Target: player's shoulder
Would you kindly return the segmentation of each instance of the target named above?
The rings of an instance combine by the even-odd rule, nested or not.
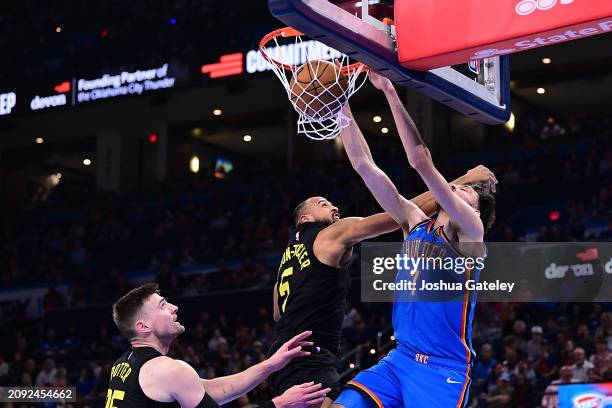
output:
[[[141,369],[142,374],[156,378],[162,381],[169,380],[174,381],[182,377],[189,377],[197,374],[194,368],[184,361],[175,359],[165,356],[158,356],[146,362]]]
[[[354,227],[361,221],[363,220],[363,217],[346,217],[341,219],[324,227],[317,233],[316,239],[330,239],[334,240]]]
[[[158,356],[146,362],[141,369],[138,378],[141,389],[147,397],[155,401],[159,401],[170,402],[175,400],[178,401],[181,396],[190,395],[194,391],[197,393],[201,388],[199,376],[193,368],[184,362],[164,356]]]

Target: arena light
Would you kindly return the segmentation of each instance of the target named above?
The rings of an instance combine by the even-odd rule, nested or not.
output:
[[[37,144],[41,144],[44,143],[44,138],[40,137],[38,137],[35,139],[35,143]]]
[[[541,95],[545,93],[547,91],[543,88],[541,87],[537,89],[536,92]]]
[[[396,339],[394,335],[391,335],[390,338],[391,341],[395,341]]]
[[[353,369],[355,368],[355,363],[351,362],[349,365],[350,368]]]
[[[376,352],[377,351],[373,348],[371,349],[370,350],[370,354],[374,355]]]
[[[382,118],[379,116],[374,116],[373,119],[374,122],[377,123],[381,122]]]
[[[55,33],[60,33],[62,30],[63,29],[59,26],[57,26],[55,30],[57,32]]]
[[[60,183],[61,175],[58,177],[59,172],[58,174],[52,174],[49,176],[49,180],[52,187],[54,187],[58,185]]]
[[[83,165],[88,166],[90,166],[92,162],[91,159],[87,158],[86,157],[83,161]]]
[[[222,110],[220,109],[214,109],[212,113],[213,113],[214,116],[218,116],[222,115]]]
[[[542,59],[542,63],[545,64],[550,64],[552,62],[551,58],[546,57]]]
[[[383,134],[387,134],[389,130],[387,129],[389,128],[383,127],[381,130],[381,131]]]
[[[195,155],[191,157],[189,164],[190,171],[195,174],[199,172],[200,166],[200,161],[198,156],[196,155]]]
[[[511,113],[509,120],[505,123],[505,127],[512,133],[515,127],[515,118],[514,113]]]
[[[243,138],[244,142],[251,142],[252,140],[252,136],[248,134],[246,136],[245,134]]]

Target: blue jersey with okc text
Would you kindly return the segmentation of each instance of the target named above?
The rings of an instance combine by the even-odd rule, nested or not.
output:
[[[454,365],[461,364],[471,365],[474,354],[471,342],[471,330],[476,300],[476,291],[465,289],[465,282],[469,280],[478,281],[480,270],[476,267],[457,274],[458,268],[449,270],[439,267],[439,264],[422,264],[411,274],[411,269],[399,268],[395,282],[412,281],[417,289],[421,289],[422,281],[433,283],[443,281],[447,283],[461,283],[462,290],[448,292],[440,291],[395,291],[395,298],[393,310],[393,325],[399,348],[411,353],[429,356],[438,361],[445,361]],[[435,219],[429,219],[413,227],[404,241],[402,254],[409,257],[440,258],[446,262],[456,262],[458,266],[465,259],[456,248],[456,243],[452,243],[445,234],[442,226],[434,227]]]

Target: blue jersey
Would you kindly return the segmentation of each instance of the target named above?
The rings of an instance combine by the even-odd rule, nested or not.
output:
[[[471,331],[476,299],[476,291],[464,288],[467,280],[478,281],[480,269],[474,268],[463,273],[441,268],[439,263],[434,265],[422,263],[418,268],[399,269],[396,278],[396,282],[414,282],[416,289],[421,288],[424,282],[432,283],[442,281],[449,283],[461,284],[462,290],[447,293],[452,301],[439,301],[446,293],[429,291],[396,291],[393,309],[393,325],[398,347],[412,354],[430,357],[438,361],[444,361],[454,366],[461,365],[470,366],[474,355],[471,340]],[[402,255],[409,257],[440,258],[446,262],[453,262],[460,258],[464,258],[445,234],[442,226],[434,227],[435,219],[429,219],[414,227],[404,240]],[[414,296],[410,299],[401,299],[404,297]]]

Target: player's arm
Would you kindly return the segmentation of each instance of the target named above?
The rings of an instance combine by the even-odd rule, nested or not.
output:
[[[281,315],[280,310],[278,304],[278,288],[277,283],[275,283],[273,291],[273,318],[276,323],[279,319],[280,321]]]
[[[378,203],[393,219],[405,231],[409,231],[411,225],[415,225],[427,218],[424,212],[420,210],[418,206],[403,197],[389,178],[375,163],[373,159],[369,148],[361,131],[355,121],[347,104],[345,112],[351,119],[350,125],[343,129],[340,133],[345,150],[354,169],[360,176]]]
[[[399,226],[395,220],[387,213],[381,213],[366,217],[348,217],[340,220],[326,228],[317,236],[317,240],[324,240],[323,247],[332,247],[332,242],[342,244],[340,250],[344,250],[364,240],[397,230]],[[452,182],[458,184],[479,183],[488,183],[492,185],[496,182],[495,176],[489,169],[482,165],[478,165]],[[433,194],[428,191],[417,196],[410,200],[415,205],[421,209],[428,217],[438,211],[438,204]],[[274,300],[275,314],[275,321],[278,307],[277,300]],[[275,287],[275,296],[277,296],[276,285]],[[277,317],[280,318],[280,310]]]
[[[452,183],[461,185],[473,183],[474,184],[488,184],[492,191],[495,192],[495,186],[497,180],[493,172],[483,165],[479,165],[469,170],[466,174],[465,174],[452,181]],[[426,215],[431,216],[439,210],[439,206],[432,192],[428,191],[410,200],[410,201],[419,207]]]
[[[467,240],[481,242],[484,234],[484,227],[478,215],[469,205],[454,194],[451,189],[449,184],[434,166],[429,150],[423,142],[416,126],[406,110],[390,80],[375,73],[370,73],[370,78],[374,86],[383,91],[389,103],[399,134],[410,164],[419,174],[439,204],[448,214],[459,230],[459,234]]]
[[[195,370],[190,365],[183,361],[171,360],[164,364],[164,370],[156,370],[159,376],[158,387],[167,390],[168,394],[184,408],[196,408],[200,407],[211,408],[219,408],[221,404],[231,401],[231,399],[224,400],[215,398],[212,391],[216,386],[205,385],[203,381],[215,381],[213,380],[201,380]],[[300,408],[317,407],[322,403],[330,388],[321,389],[321,384],[314,384],[313,382],[294,386],[281,395],[271,400],[275,408]],[[233,399],[249,391],[245,390],[242,394],[236,395]],[[205,401],[206,393],[211,400]]]
[[[204,398],[205,394],[205,390],[200,383],[200,379],[196,371],[188,364],[179,360],[167,359],[161,366],[157,366],[156,370],[151,370],[150,375],[155,377],[154,384],[158,390],[163,390],[184,408],[196,408]]]
[[[227,376],[210,379],[201,379],[201,384],[211,397],[220,404],[225,404],[249,392],[264,380],[268,376],[273,372],[266,366],[265,361],[249,368],[239,373]]]
[[[224,404],[237,398],[247,393],[254,388],[264,380],[272,373],[283,368],[294,358],[311,354],[301,349],[305,346],[312,346],[313,342],[303,341],[313,333],[306,331],[296,336],[281,346],[277,352],[268,359],[245,370],[237,374],[211,379],[201,379],[201,384],[214,400],[220,404]]]

